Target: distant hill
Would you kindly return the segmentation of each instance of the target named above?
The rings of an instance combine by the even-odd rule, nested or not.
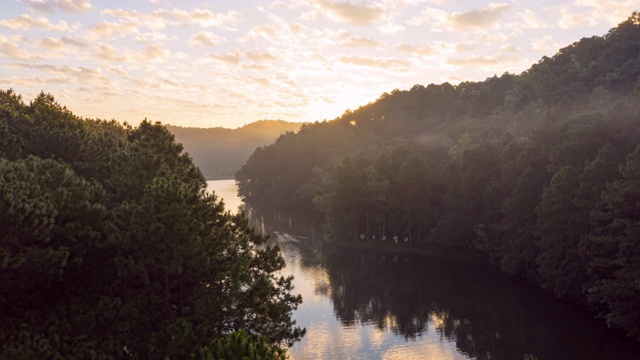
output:
[[[207,179],[229,177],[233,177],[257,147],[272,144],[281,134],[291,131],[296,131],[300,129],[301,123],[288,122],[281,120],[260,120],[236,129],[231,129],[219,127],[213,128],[201,128],[183,127],[168,125],[166,126],[175,137],[177,143],[181,143],[193,159],[194,163],[199,167]]]

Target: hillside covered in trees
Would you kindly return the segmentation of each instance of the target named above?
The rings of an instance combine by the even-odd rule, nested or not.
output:
[[[544,57],[520,75],[507,73],[474,83],[416,85],[409,90],[395,90],[354,111],[349,110],[334,120],[304,125],[299,132],[282,135],[273,145],[258,148],[235,176],[243,199],[251,204],[299,208],[323,214],[327,239],[338,242],[367,242],[399,239],[399,244],[416,248],[443,247],[451,250],[468,249],[484,254],[501,271],[532,281],[559,297],[589,308],[611,326],[620,328],[640,340],[640,64],[640,16],[637,12],[603,36],[586,37],[558,51],[553,57]]]
[[[260,120],[236,129],[218,128],[194,128],[166,125],[167,129],[175,136],[176,142],[182,144],[185,150],[191,157],[194,163],[207,179],[222,178],[232,178],[247,160],[256,148],[273,143],[281,134],[291,131],[298,131],[302,124],[288,122],[280,120]]]
[[[136,128],[113,121],[81,119],[57,103],[51,95],[42,93],[27,105],[12,90],[0,91],[0,310],[0,359],[135,359],[238,358],[251,353],[266,358],[284,358],[283,345],[299,339],[305,331],[294,326],[290,313],[301,303],[300,297],[291,294],[291,279],[277,275],[285,262],[276,248],[260,246],[266,239],[250,228],[242,215],[231,215],[216,196],[207,193],[204,177],[164,126],[144,121]]]

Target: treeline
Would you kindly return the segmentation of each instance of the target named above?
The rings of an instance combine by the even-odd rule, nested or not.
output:
[[[219,128],[192,128],[167,125],[167,129],[174,135],[177,142],[183,145],[185,151],[189,153],[194,163],[207,179],[230,178],[239,170],[256,148],[273,143],[280,135],[289,131],[298,131],[302,124],[288,122],[281,120],[260,120],[235,129]]]
[[[558,296],[590,308],[610,325],[624,329],[632,336],[640,338],[640,243],[640,81],[640,15],[636,12],[602,37],[585,38],[542,59],[520,75],[506,74],[479,82],[464,82],[458,85],[417,85],[407,91],[395,90],[354,111],[348,111],[335,120],[305,125],[297,134],[284,134],[272,145],[257,149],[236,176],[242,197],[249,203],[314,209],[324,215],[326,234],[331,241],[396,241],[416,247],[444,246],[453,250],[465,248],[486,254],[492,263],[507,273],[533,281]]]
[[[284,358],[281,346],[300,338],[305,331],[294,326],[290,313],[302,300],[291,294],[291,279],[277,275],[285,263],[275,247],[255,247],[266,240],[250,228],[242,215],[231,215],[216,196],[207,193],[204,177],[166,128],[145,120],[137,127],[106,121],[79,118],[57,103],[51,95],[42,93],[27,105],[12,90],[0,91],[0,310],[0,359],[132,359],[235,358],[253,354],[268,358]]]

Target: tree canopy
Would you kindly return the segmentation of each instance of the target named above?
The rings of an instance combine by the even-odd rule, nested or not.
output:
[[[480,252],[505,273],[525,278],[563,298],[588,307],[613,326],[625,329],[632,336],[640,338],[639,253],[640,240],[634,225],[638,220],[634,183],[640,127],[640,15],[636,11],[629,18],[603,36],[586,37],[558,51],[553,57],[545,57],[519,75],[506,73],[473,83],[416,85],[409,90],[392,90],[372,102],[333,120],[307,124],[296,133],[283,134],[274,144],[257,149],[235,176],[242,196],[249,203],[260,205],[291,206],[311,210],[324,217],[327,239],[338,242],[399,240],[398,245],[418,248],[445,247],[454,252],[462,249]]]
[[[243,214],[232,215],[215,195],[207,193],[204,177],[165,127],[145,120],[137,127],[106,121],[79,118],[43,92],[27,105],[12,90],[0,91],[0,306],[0,358],[46,359],[180,359],[195,356],[218,358],[214,350],[225,356],[248,349],[272,358],[282,358],[284,347],[300,338],[304,333],[291,318],[291,313],[302,301],[292,293],[291,279],[277,274],[285,264],[277,248],[266,246],[264,237],[250,228]],[[250,347],[241,349],[232,346],[239,342]]]

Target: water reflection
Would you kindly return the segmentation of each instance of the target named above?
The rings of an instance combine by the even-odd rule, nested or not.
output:
[[[254,227],[272,235],[272,240],[278,243],[287,263],[286,273],[294,275],[296,290],[302,293],[304,303],[294,315],[299,325],[308,328],[307,336],[289,350],[293,359],[345,358],[360,359],[425,359],[635,359],[640,352],[639,344],[604,328],[603,324],[590,318],[589,314],[554,300],[547,294],[517,283],[489,270],[425,257],[347,249],[323,243],[320,221],[296,214],[286,214],[272,210],[245,209]]]

